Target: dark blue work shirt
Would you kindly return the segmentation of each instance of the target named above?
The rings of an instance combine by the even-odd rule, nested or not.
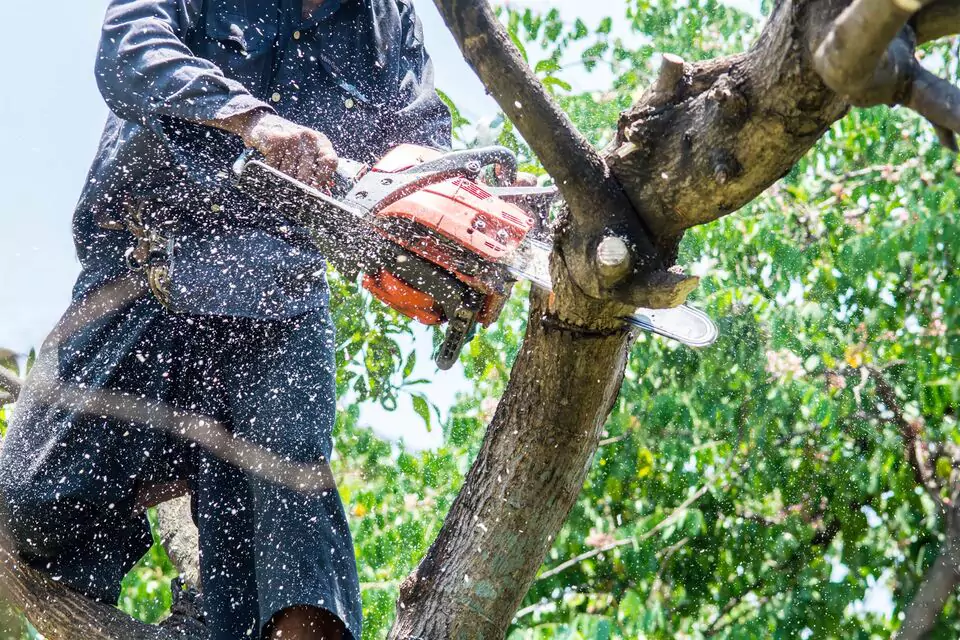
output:
[[[260,207],[231,187],[228,169],[243,147],[238,137],[198,124],[264,109],[327,134],[339,155],[370,163],[401,142],[448,148],[450,140],[450,115],[434,90],[432,65],[422,45],[422,29],[409,0],[329,0],[304,21],[301,0],[112,0],[107,10],[96,68],[97,83],[111,110],[98,151],[74,217],[74,239],[83,269],[74,294],[79,296],[125,272],[133,236],[106,223],[123,219],[125,209],[146,204],[165,223],[164,234],[172,238],[170,309],[185,313],[271,318],[290,317],[322,307],[327,301],[324,258],[309,244],[307,230],[290,226],[274,211]]]

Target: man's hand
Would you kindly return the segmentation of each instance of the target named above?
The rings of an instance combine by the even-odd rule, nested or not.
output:
[[[292,122],[270,112],[258,111],[210,124],[239,135],[247,146],[257,150],[265,157],[267,164],[314,187],[319,188],[328,186],[339,161],[330,141],[324,134]]]

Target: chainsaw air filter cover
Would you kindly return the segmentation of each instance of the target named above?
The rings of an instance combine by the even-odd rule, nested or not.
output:
[[[506,256],[515,251],[534,227],[535,221],[526,211],[491,194],[475,181],[461,175],[420,188],[377,211],[378,227],[382,233],[411,252],[443,268],[485,297],[476,320],[486,325],[495,320],[510,294],[512,280],[498,263]],[[437,301],[428,310],[424,293],[383,272],[364,278],[364,286],[379,299],[407,316],[429,325],[446,320]],[[389,175],[441,157],[443,152],[412,145],[401,145],[393,150],[371,169],[371,173]]]

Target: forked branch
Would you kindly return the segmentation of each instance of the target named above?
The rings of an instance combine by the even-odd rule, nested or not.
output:
[[[935,127],[941,142],[955,150],[956,144],[953,133],[960,132],[960,89],[923,68],[914,55],[919,33],[909,25],[912,19],[925,38],[953,29],[960,17],[955,1],[936,3],[926,10],[931,0],[854,0],[835,20],[815,50],[814,66],[825,83],[852,104],[863,107],[899,104],[910,108],[931,122]]]
[[[664,263],[642,218],[643,211],[637,212],[603,159],[553,100],[527,64],[486,0],[434,0],[467,61],[537,155],[546,170],[555,180],[569,208],[568,227],[560,235],[558,248],[567,272],[580,290],[593,298],[614,300],[630,306],[673,306],[682,302],[696,284],[696,280],[665,271]],[[606,264],[601,269],[599,253],[601,243],[612,235],[627,243],[629,251],[626,262],[612,269]]]

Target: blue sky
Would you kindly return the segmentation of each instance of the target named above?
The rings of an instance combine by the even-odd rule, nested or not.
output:
[[[24,352],[40,343],[69,302],[71,286],[79,270],[71,240],[70,219],[107,113],[93,79],[93,62],[106,0],[56,0],[43,6],[44,19],[39,22],[37,5],[30,2],[6,2],[6,32],[0,42],[0,59],[8,60],[4,93],[0,101],[0,194],[0,346]],[[464,61],[430,0],[414,0],[423,21],[427,46],[436,62],[438,86],[450,95],[469,119],[491,118],[498,109]],[[387,415],[372,407],[364,412],[364,418],[386,436],[406,435],[407,442],[419,447],[439,444],[439,431],[427,434],[405,400],[398,415]],[[587,3],[574,0],[529,0],[510,4],[538,9],[559,8],[566,19],[582,18],[594,26],[606,15],[623,16],[624,0],[597,0]],[[439,375],[429,364],[429,339],[418,339],[420,375],[436,379],[427,394],[443,408],[466,383],[458,370]],[[568,77],[579,90],[601,88],[607,80],[602,74],[586,75]],[[760,0],[730,0],[730,4],[753,10]]]

